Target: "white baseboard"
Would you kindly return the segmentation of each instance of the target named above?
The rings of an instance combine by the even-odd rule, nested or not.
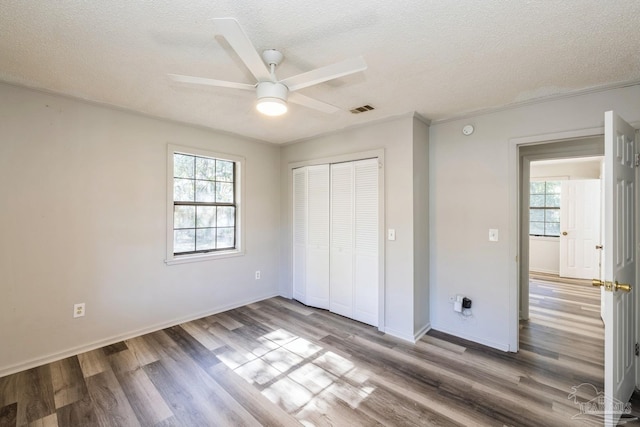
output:
[[[508,343],[500,343],[485,339],[485,338],[474,336],[469,334],[459,333],[461,332],[451,330],[445,327],[443,327],[439,326],[433,326],[432,329],[454,336],[471,341],[506,352],[510,350]]]
[[[432,329],[430,323],[427,323],[427,324],[414,334],[414,343],[421,339],[428,331]]]
[[[384,332],[387,334],[411,343],[415,343],[414,338],[414,336],[410,334],[406,334],[389,328],[385,328]]]
[[[288,290],[286,290],[280,289],[280,291],[279,295],[283,297],[288,299],[292,299],[293,297],[293,293]]]
[[[132,331],[78,346],[59,352],[54,353],[44,356],[35,358],[22,362],[4,367],[0,367],[0,378],[9,375],[76,355],[112,344],[177,325],[219,313],[278,296],[280,295],[277,293],[269,295],[219,307],[202,312]]]
[[[405,333],[394,330],[389,328],[379,327],[379,331],[392,336],[411,343],[415,343],[430,330],[432,329],[429,322],[418,331],[413,336]]]
[[[540,273],[554,275],[559,275],[559,271],[557,270],[549,270],[541,268],[530,268],[530,272],[533,273]]]

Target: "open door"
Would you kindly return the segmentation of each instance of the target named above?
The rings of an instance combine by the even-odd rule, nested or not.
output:
[[[604,206],[605,225],[604,236],[604,280],[594,279],[594,285],[604,286],[605,324],[605,380],[604,384],[605,426],[615,426],[632,394],[635,386],[634,354],[635,336],[633,285],[635,274],[634,210],[635,206],[634,169],[634,129],[613,112],[605,112],[605,183],[606,187]]]
[[[591,179],[589,180],[572,180],[562,181],[561,186],[560,230],[559,275],[567,278],[588,279],[600,276],[599,260],[600,252],[597,248],[600,244],[600,209],[600,179]]]

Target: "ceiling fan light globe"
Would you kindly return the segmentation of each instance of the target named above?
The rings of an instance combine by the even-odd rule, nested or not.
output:
[[[277,98],[266,97],[258,100],[256,107],[259,112],[265,115],[272,116],[278,116],[282,115],[286,113],[288,109],[286,102],[281,99]]]

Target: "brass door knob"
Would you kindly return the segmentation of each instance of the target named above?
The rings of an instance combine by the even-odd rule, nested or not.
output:
[[[592,279],[592,285],[598,287],[602,286],[607,291],[612,292],[620,290],[620,291],[629,292],[632,290],[632,286],[629,284],[620,284],[616,281],[612,283],[613,282],[607,281],[602,281],[598,279]]]
[[[564,236],[566,236],[568,233],[565,231],[563,231],[562,234]]]
[[[630,292],[632,288],[630,284],[620,284],[616,281],[615,283],[614,281],[614,287],[616,291],[619,290],[626,292]]]
[[[594,247],[598,250],[599,250],[603,249],[603,245],[597,245]]]

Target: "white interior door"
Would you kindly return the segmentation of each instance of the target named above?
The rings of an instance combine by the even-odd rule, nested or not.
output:
[[[331,164],[331,220],[330,263],[330,311],[353,319],[354,287],[354,281],[353,244],[354,230],[353,217],[354,213],[353,162]]]
[[[635,255],[634,210],[635,206],[634,169],[634,129],[611,111],[605,113],[605,211],[604,276],[606,281],[634,286],[635,272]],[[605,316],[605,398],[606,412],[605,425],[615,426],[621,414],[615,403],[627,403],[635,387],[634,356],[635,328],[634,319],[635,307],[633,293],[616,289],[604,292]]]
[[[330,311],[374,326],[378,326],[379,281],[378,234],[379,225],[378,216],[379,191],[378,176],[378,159],[364,160],[331,165],[331,214],[330,285]]]
[[[585,279],[599,277],[599,252],[596,246],[600,244],[600,180],[567,180],[561,182],[560,227],[559,273],[561,277]]]
[[[321,165],[298,168],[293,171],[293,234],[294,238],[293,247],[293,297],[304,304],[325,309],[329,309],[329,165]]]
[[[306,267],[307,227],[307,172],[306,168],[293,169],[293,298],[301,302],[306,304]]]
[[[317,308],[329,309],[329,298],[330,294],[329,283],[329,210],[330,206],[329,193],[329,164],[307,167],[307,235],[306,258],[306,304]]]
[[[369,159],[361,161],[354,162],[354,238],[354,319],[374,326],[378,326],[379,289],[378,266],[378,191],[379,187],[378,180],[378,159]]]
[[[379,217],[379,175],[377,158],[367,160],[302,167],[293,171],[293,272],[294,298],[307,305],[327,309],[336,313],[374,326],[378,326],[379,294]]]

